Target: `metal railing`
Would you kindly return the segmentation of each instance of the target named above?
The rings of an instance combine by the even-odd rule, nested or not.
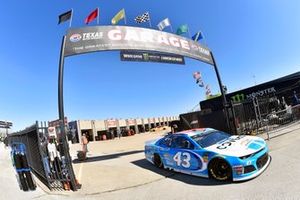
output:
[[[286,106],[282,110],[283,105],[279,105],[275,107],[271,105],[272,101],[271,102],[269,98],[261,99],[254,98],[240,103],[232,103],[232,109],[233,117],[235,125],[236,134],[243,135],[243,134],[256,135],[267,133],[267,138],[270,139],[270,133],[274,132],[291,124],[299,120],[300,120],[300,104],[295,106]]]
[[[26,152],[28,160],[28,163],[32,171],[40,181],[44,184],[51,190],[61,190],[65,189],[65,183],[75,182],[75,176],[73,170],[72,163],[68,161],[67,156],[69,156],[68,148],[65,143],[60,142],[61,138],[58,137],[58,141],[54,143],[56,148],[59,152],[59,156],[53,160],[50,160],[49,150],[48,150],[47,146],[49,142],[49,138],[48,127],[46,122],[37,123],[29,127],[22,131],[11,134],[8,137],[8,143],[11,144],[15,142],[19,142],[25,145],[27,150]],[[76,192],[77,188],[70,188]]]
[[[267,115],[266,116],[264,119],[265,122],[263,127],[261,128],[265,128],[267,133],[268,141],[270,138],[270,133],[275,132],[273,131],[279,130],[283,128],[285,128],[291,124],[292,124],[300,120],[300,103],[299,105],[293,106],[287,106],[286,109],[275,112],[273,112]]]
[[[45,151],[41,146],[41,141],[40,137],[39,128],[37,124],[36,124],[29,127],[22,131],[18,132],[8,135],[8,141],[9,145],[10,145],[17,142],[22,143],[26,146],[26,153],[28,161],[29,167],[30,165],[31,170],[42,183],[44,183],[50,190],[50,183],[47,177],[46,172],[43,165],[43,152]]]

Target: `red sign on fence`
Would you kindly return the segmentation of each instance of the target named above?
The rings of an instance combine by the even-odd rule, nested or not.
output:
[[[51,127],[56,127],[60,126],[60,121],[58,118],[57,120],[49,121],[48,122],[48,126]],[[68,120],[66,116],[64,119],[64,123],[66,127],[68,124]]]

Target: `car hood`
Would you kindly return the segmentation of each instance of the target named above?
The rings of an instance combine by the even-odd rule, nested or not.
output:
[[[263,149],[266,145],[266,143],[262,138],[253,136],[232,136],[224,140],[219,142],[215,144],[205,148],[206,150],[214,152],[222,155],[229,156],[240,157],[252,154]]]

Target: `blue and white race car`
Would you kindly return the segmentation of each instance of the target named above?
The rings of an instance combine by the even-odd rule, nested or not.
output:
[[[262,173],[266,169],[270,162],[270,157],[268,153],[268,148],[266,142],[261,138],[253,136],[238,135],[230,135],[224,132],[209,128],[203,129],[194,129],[167,135],[165,137],[155,140],[146,142],[145,149],[145,153],[146,159],[158,167],[163,168],[170,169],[175,171],[202,177],[213,178],[217,180],[226,180],[241,181],[250,179],[255,177]]]

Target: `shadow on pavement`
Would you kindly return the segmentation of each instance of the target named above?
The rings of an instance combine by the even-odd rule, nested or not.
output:
[[[80,159],[74,159],[73,162],[75,164],[85,162],[85,163],[88,162],[94,162],[106,160],[119,158],[119,157],[123,156],[127,156],[128,155],[140,153],[144,152],[144,150],[134,150],[136,151],[131,151],[119,153],[106,155],[97,156],[91,157],[86,157],[88,158],[83,161],[78,160]]]
[[[210,186],[217,185],[222,185],[231,184],[234,182],[223,182],[205,178],[188,175],[181,173],[176,172],[169,170],[164,169],[160,169],[156,167],[148,161],[145,159],[140,159],[142,160],[133,161],[132,163],[137,166],[151,171],[163,176],[164,176],[167,178],[173,179],[179,181],[189,184],[194,185]]]

